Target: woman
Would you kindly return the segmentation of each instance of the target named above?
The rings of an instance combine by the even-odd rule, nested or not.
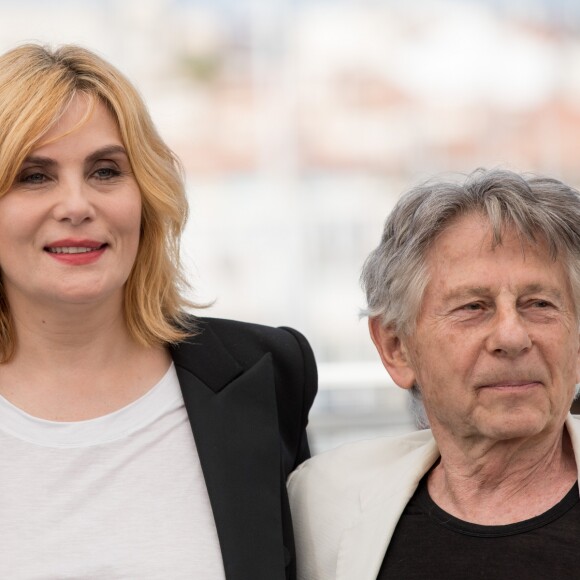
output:
[[[294,550],[285,485],[286,475],[310,454],[304,428],[316,388],[316,366],[308,343],[298,332],[217,319],[193,319],[184,312],[193,305],[184,300],[178,256],[180,235],[186,219],[187,205],[177,160],[159,137],[136,90],[114,67],[85,49],[67,45],[55,51],[26,44],[0,56],[0,454],[1,477],[0,578],[96,578],[272,580],[295,577]]]

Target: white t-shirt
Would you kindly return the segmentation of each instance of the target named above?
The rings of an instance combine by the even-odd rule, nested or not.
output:
[[[30,416],[0,397],[0,579],[5,580],[111,580],[115,579],[148,580],[221,580],[225,578],[215,524],[196,448],[173,364],[160,382],[140,399],[114,413],[88,421],[70,422],[52,422]]]

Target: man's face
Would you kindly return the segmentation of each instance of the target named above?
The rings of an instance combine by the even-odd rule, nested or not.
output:
[[[455,222],[433,243],[427,262],[430,276],[414,335],[401,343],[402,353],[407,362],[407,388],[412,380],[420,385],[426,410],[435,434],[501,440],[533,436],[561,427],[570,406],[579,373],[579,333],[568,275],[562,263],[553,261],[543,244],[534,245],[522,242],[514,231],[507,228],[501,245],[492,250],[489,224],[479,215],[466,215]]]

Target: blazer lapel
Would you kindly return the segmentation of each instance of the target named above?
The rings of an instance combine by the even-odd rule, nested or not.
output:
[[[389,543],[403,509],[412,495],[400,492],[392,496],[387,504],[376,507],[374,511],[366,512],[354,526],[346,530],[342,536],[338,556],[336,580],[376,580],[381,565]]]
[[[568,414],[565,425],[565,429],[566,428],[570,437],[577,467],[579,481],[580,479],[580,416],[575,416]]]
[[[281,481],[280,470],[280,455],[273,368],[271,355],[267,354],[247,371],[232,357],[209,327],[204,327],[202,335],[194,338],[190,343],[180,343],[172,352],[200,459],[216,524],[227,580],[273,580],[285,578],[280,498]]]
[[[381,565],[390,541],[402,513],[424,474],[428,471],[440,455],[433,439],[415,450],[400,460],[388,466],[388,473],[381,473],[380,477],[368,484],[360,493],[362,514],[342,535],[338,554],[336,580],[376,580]]]
[[[341,537],[337,560],[336,580],[376,580],[379,570],[401,514],[415,491],[420,480],[438,458],[439,454],[434,439],[404,456],[404,460],[389,465],[388,470],[361,491],[361,513],[352,526],[345,530]],[[580,478],[580,420],[569,415],[566,421],[566,426],[572,442]]]

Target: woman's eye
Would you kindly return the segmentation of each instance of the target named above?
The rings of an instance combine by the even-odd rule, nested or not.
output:
[[[96,170],[93,175],[100,180],[106,180],[111,179],[120,175],[120,171],[114,168],[110,167],[104,167]]]
[[[21,183],[37,184],[41,184],[45,182],[47,178],[45,174],[39,172],[30,173],[21,175],[19,179]]]

